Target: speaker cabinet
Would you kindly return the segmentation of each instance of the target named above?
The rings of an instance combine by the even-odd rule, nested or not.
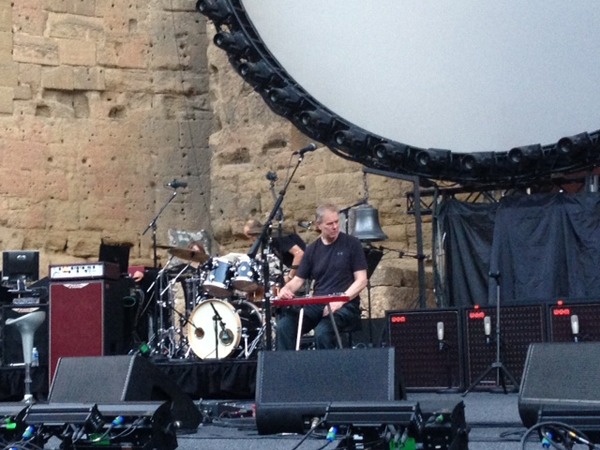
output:
[[[546,341],[545,309],[543,305],[506,305],[500,307],[500,358],[505,367],[519,383],[522,375],[528,348],[531,343],[537,343]],[[464,309],[466,349],[466,382],[469,387],[496,359],[496,306],[469,308]],[[496,375],[497,371],[490,371],[489,375],[481,380],[479,387],[495,387],[499,384]],[[489,337],[485,334],[485,316],[490,317],[491,328]]]
[[[598,361],[600,361],[600,343],[592,342],[588,343],[543,343],[531,345],[528,352],[519,395],[519,413],[523,423],[527,428],[537,423],[539,412],[553,412],[554,417],[559,417],[562,410],[569,413],[564,415],[575,419],[578,411],[582,414],[588,415],[594,411],[597,418],[600,414],[600,386],[598,382]],[[596,431],[600,429],[600,425],[595,421]],[[561,421],[568,420],[564,417]]]
[[[600,327],[597,326],[600,322],[600,302],[590,303],[575,303],[565,302],[560,305],[556,304],[549,307],[549,341],[556,342],[595,341],[600,341]],[[576,329],[573,328],[573,322],[576,322]]]
[[[144,401],[170,401],[173,418],[181,422],[183,428],[195,430],[201,421],[201,415],[190,397],[186,394],[159,369],[146,359],[139,356],[122,355],[118,356],[60,358],[48,398],[49,403],[86,403],[93,404]]]
[[[126,295],[125,285],[119,280],[88,280],[90,281],[52,282],[50,286],[49,313],[50,317],[49,330],[50,335],[49,344],[49,376],[51,381],[58,361],[61,357],[96,356],[103,356],[127,353],[124,318],[124,304],[123,299]]]
[[[256,391],[256,418],[257,428],[260,434],[270,434],[282,432],[304,432],[310,428],[311,421],[315,418],[322,418],[330,402],[387,401],[404,398],[403,391],[394,371],[394,349],[381,348],[302,351],[263,351],[258,354]]]
[[[34,347],[36,347],[39,353],[39,361],[41,366],[46,365],[48,360],[48,304],[33,304],[31,305],[5,305],[1,307],[1,323],[4,325],[7,319],[16,318],[33,311],[33,308],[46,312],[46,319],[37,329],[34,336]],[[2,332],[2,363],[6,366],[23,363],[23,356],[21,336],[16,326],[9,326],[3,325],[0,329]]]
[[[387,317],[389,332],[389,343],[395,350],[395,369],[400,375],[407,390],[420,390],[443,389],[447,388],[460,389],[464,383],[461,330],[459,310],[443,310],[432,310],[389,311]],[[438,326],[443,330],[438,337]]]

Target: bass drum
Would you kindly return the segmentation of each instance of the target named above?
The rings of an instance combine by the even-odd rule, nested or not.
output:
[[[257,307],[247,301],[238,301],[233,304],[217,299],[207,299],[198,304],[190,316],[187,327],[187,334],[190,347],[196,356],[201,359],[222,359],[230,356],[243,355],[247,357],[255,347],[255,342],[258,338],[262,325],[262,316]]]

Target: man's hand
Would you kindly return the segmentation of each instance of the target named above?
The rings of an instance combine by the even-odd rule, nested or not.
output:
[[[333,302],[329,303],[332,313],[336,313],[334,312],[338,310],[347,302],[341,301],[337,301],[339,302]],[[324,317],[328,315],[329,313],[329,308],[325,307],[323,311],[323,315]]]

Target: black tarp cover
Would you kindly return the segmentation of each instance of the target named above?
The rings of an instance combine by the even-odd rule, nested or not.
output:
[[[497,291],[495,279],[489,274],[499,274],[501,301],[505,303],[548,302],[563,298],[579,299],[600,298],[600,195],[596,193],[583,193],[575,194],[555,193],[504,197],[497,203],[467,203],[452,199],[442,202],[438,211],[438,217],[444,237],[446,257],[445,261],[446,283],[442,288],[450,306],[487,305],[495,304]]]

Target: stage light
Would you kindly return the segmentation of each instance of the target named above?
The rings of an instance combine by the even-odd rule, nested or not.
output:
[[[347,130],[339,130],[334,133],[333,138],[336,145],[344,148],[351,149],[362,147],[366,146],[367,136],[365,133],[355,130],[345,129]]]
[[[495,154],[492,152],[479,152],[481,153],[467,154],[459,156],[459,163],[461,172],[472,177],[484,177],[492,173],[495,163]]]
[[[198,11],[206,16],[216,24],[214,25],[220,26],[221,24],[230,22],[233,14],[227,2],[222,0],[199,0],[196,4],[196,8]]]
[[[232,33],[221,31],[214,36],[213,40],[216,45],[228,53],[237,56],[247,54],[252,47],[247,37],[240,31]]]
[[[572,160],[580,156],[591,148],[592,144],[590,137],[587,133],[581,133],[576,135],[562,138],[558,141],[556,147],[559,155],[564,156]]]
[[[263,60],[257,62],[245,61],[238,65],[238,71],[245,81],[254,86],[262,86],[272,84],[278,75],[274,69]]]
[[[296,117],[296,121],[301,128],[309,135],[318,140],[323,141],[327,140],[336,122],[335,117],[326,111],[321,109],[317,110],[311,109],[301,111]]]
[[[433,174],[438,173],[445,168],[449,168],[449,165],[451,153],[449,150],[437,149],[431,149],[416,151],[415,160],[418,170],[424,170]]]
[[[392,166],[402,165],[405,161],[408,150],[407,146],[403,144],[395,144],[383,141],[385,142],[380,142],[373,146],[371,152],[374,158],[375,158],[383,165],[394,165]]]
[[[299,106],[302,100],[302,96],[296,91],[290,87],[285,88],[273,88],[268,90],[267,95],[268,100],[272,103],[277,105],[289,107],[294,108]]]

